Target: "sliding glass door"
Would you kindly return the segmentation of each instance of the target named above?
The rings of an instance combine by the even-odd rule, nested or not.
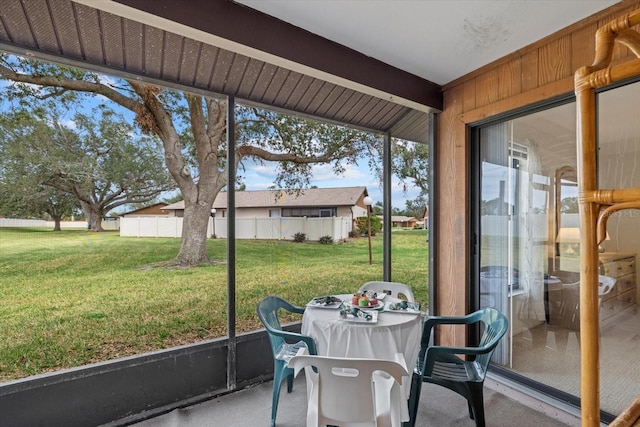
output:
[[[579,279],[577,271],[560,271],[560,254],[569,255],[569,244],[558,240],[560,228],[571,226],[577,215],[577,202],[575,188],[576,149],[575,136],[575,104],[570,103],[525,116],[484,127],[479,130],[480,157],[479,238],[480,251],[478,279],[480,307],[493,306],[507,315],[511,327],[493,358],[495,363],[544,383],[554,382],[553,386],[571,394],[579,393],[579,347],[574,298],[578,289],[575,284]],[[571,380],[557,382],[552,380],[567,373]]]
[[[509,318],[510,327],[492,361],[530,384],[536,384],[578,404],[580,391],[580,232],[578,216],[576,125],[575,103],[567,103],[541,111],[477,128],[478,157],[477,162],[477,211],[478,259],[476,288],[479,307],[495,307]],[[640,251],[639,210],[626,210],[610,215],[606,239],[601,246],[598,269],[600,275],[601,405],[604,420],[620,413],[640,392],[640,370],[633,369],[637,364],[633,357],[640,350],[637,273],[637,255]],[[601,189],[640,187],[640,125],[633,105],[640,91],[640,82],[598,94],[598,180]]]

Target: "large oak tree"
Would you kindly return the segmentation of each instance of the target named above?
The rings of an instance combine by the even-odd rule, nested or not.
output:
[[[227,164],[227,144],[226,127],[227,105],[224,100],[166,89],[131,79],[109,81],[94,73],[23,58],[5,55],[0,58],[0,77],[15,82],[5,89],[10,98],[19,102],[29,99],[63,99],[81,94],[103,97],[135,113],[135,121],[142,131],[159,137],[163,145],[166,166],[176,182],[184,198],[185,207],[181,246],[174,263],[181,265],[193,265],[207,262],[206,232],[211,208],[218,193],[227,186],[227,167],[239,168],[244,160],[277,162],[277,184],[284,189],[302,188],[309,183],[311,165],[317,163],[330,163],[338,174],[343,170],[345,162],[355,162],[364,153],[376,153],[381,140],[378,136],[354,130],[248,107],[239,107],[237,113],[238,132],[236,136],[237,144],[232,164]]]
[[[50,218],[54,223],[54,231],[61,231],[61,221],[74,215],[78,210],[78,201],[72,196],[54,188],[39,184],[34,181],[30,182],[26,182],[22,180],[12,179],[18,177],[10,177],[10,179],[5,179],[6,176],[0,176],[0,215],[7,217],[23,218],[36,217],[41,218],[44,216]]]
[[[75,200],[74,206],[81,205],[91,230],[102,231],[101,221],[111,210],[126,204],[148,202],[156,199],[159,195],[175,186],[163,165],[162,151],[157,140],[136,133],[132,125],[102,104],[93,109],[90,115],[78,112],[69,117],[62,117],[57,109],[18,109],[0,116],[0,190],[4,195],[0,200],[0,208],[13,208],[17,212],[47,212],[58,225],[62,216],[71,214],[72,210],[69,197]]]

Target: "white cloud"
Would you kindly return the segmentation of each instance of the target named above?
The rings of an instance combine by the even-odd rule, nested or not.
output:
[[[333,181],[337,180],[344,181],[355,181],[362,182],[362,184],[349,184],[352,185],[367,185],[363,183],[371,180],[369,174],[360,169],[358,166],[350,164],[346,165],[344,173],[337,175],[335,173],[332,169],[331,165],[327,164],[321,164],[312,166],[313,182]]]
[[[77,125],[75,121],[70,119],[66,120],[65,120],[60,123],[63,126],[69,129],[77,129]]]
[[[33,92],[40,93],[44,91],[44,87],[39,85],[28,83],[3,80],[3,84],[2,87],[16,86],[19,85],[29,87],[35,91]]]
[[[371,173],[366,166],[346,165],[344,174],[336,175],[329,164],[312,165],[313,178],[311,184],[322,188],[354,186],[365,186],[374,202],[383,201],[382,190],[377,177]],[[239,170],[238,174],[243,177],[248,190],[266,190],[274,184],[276,173],[276,163],[267,162],[263,165],[245,163],[246,171]],[[397,208],[404,209],[406,200],[413,199],[419,194],[419,189],[410,186],[408,193],[404,193],[400,182],[396,177],[392,177],[391,189],[392,193],[392,205]]]
[[[370,185],[376,182],[376,179],[354,165],[347,165],[344,174],[336,175],[333,171],[330,165],[312,165],[312,185],[317,185],[321,187],[338,186]],[[263,165],[251,164],[245,164],[246,171],[239,170],[238,174],[243,176],[248,186],[254,187],[258,181],[263,181],[268,180],[270,186],[275,181],[276,175],[276,163],[268,162]]]
[[[98,77],[99,82],[102,84],[110,86],[116,86],[117,84],[117,80],[113,77],[101,74],[99,74]]]
[[[113,88],[117,87],[117,80],[113,77],[101,74],[98,74],[98,79],[99,83],[110,87]],[[106,101],[107,102],[112,102],[110,99],[101,94],[96,94],[96,99],[98,99],[102,101],[102,102]]]
[[[251,181],[262,181],[267,180],[273,182],[276,176],[275,165],[273,165],[268,163],[264,165],[250,164],[245,166],[246,170],[238,169],[238,175],[244,176],[248,186]]]
[[[265,182],[254,182],[250,184],[247,183],[247,190],[252,191],[269,190],[273,183]]]

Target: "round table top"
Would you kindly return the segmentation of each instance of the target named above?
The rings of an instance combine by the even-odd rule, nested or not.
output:
[[[304,312],[302,323],[302,334],[313,337],[316,341],[318,354],[335,357],[370,358],[393,360],[396,353],[403,353],[408,367],[412,367],[416,360],[419,349],[422,327],[422,317],[420,313],[390,312],[379,310],[376,322],[352,322],[341,319],[339,308],[309,307]],[[341,299],[348,300],[351,295],[339,295]]]
[[[419,351],[422,331],[422,316],[420,312],[394,312],[378,310],[378,315],[375,322],[355,322],[346,320],[340,316],[340,310],[337,306],[332,308],[320,307],[306,307],[303,317],[301,333],[315,339],[318,352],[321,356],[376,359],[395,361],[397,353],[402,354],[409,376],[404,378],[401,387],[397,387],[398,393],[392,392],[392,405],[400,412],[402,421],[409,421],[408,408],[406,402],[410,395],[411,373],[416,363]],[[337,295],[344,301],[349,301],[352,295]],[[389,297],[392,302],[399,301]]]

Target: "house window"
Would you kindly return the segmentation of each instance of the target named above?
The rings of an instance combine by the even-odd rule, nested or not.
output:
[[[336,216],[336,207],[308,207],[306,208],[282,208],[282,217],[307,217],[311,218],[326,217],[331,217]]]
[[[269,209],[269,217],[272,218],[276,218],[281,216],[281,213],[279,208],[275,208],[277,209]]]

